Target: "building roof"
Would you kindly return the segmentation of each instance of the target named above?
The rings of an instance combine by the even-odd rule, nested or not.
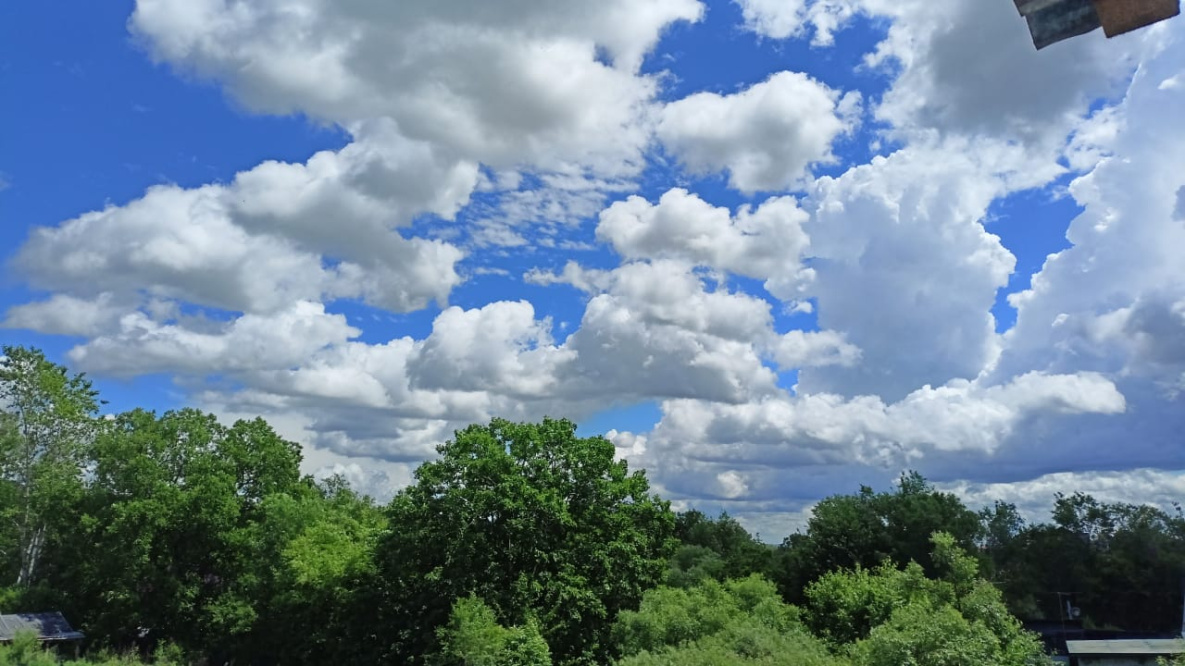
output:
[[[1014,0],[1017,11],[1026,18],[1035,47],[1041,49],[1060,41],[1085,34],[1101,27],[1108,38],[1145,27],[1157,22],[1177,16],[1180,12],[1180,0]]]
[[[1102,640],[1073,640],[1067,641],[1067,649],[1070,654],[1079,656],[1086,655],[1166,655],[1185,654],[1185,639],[1124,639]]]
[[[84,634],[73,629],[60,612],[9,614],[0,615],[0,642],[12,641],[18,632],[31,632],[36,634],[41,641],[69,641],[80,640],[84,638]]]

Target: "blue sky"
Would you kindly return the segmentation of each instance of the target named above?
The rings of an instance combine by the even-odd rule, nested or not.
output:
[[[52,358],[94,376],[112,408],[200,406],[228,418],[262,414],[305,447],[310,472],[342,471],[375,495],[388,495],[452,428],[492,416],[572,415],[585,433],[609,433],[625,457],[649,470],[659,490],[683,503],[730,510],[764,533],[786,532],[818,498],[915,467],[970,497],[988,488],[1037,507],[1055,479],[1116,494],[1124,474],[1152,480],[1142,502],[1180,491],[1181,389],[1185,389],[1185,276],[1170,251],[1183,241],[1171,199],[1185,183],[1140,174],[1185,173],[1180,155],[1148,147],[1183,140],[1174,116],[1182,32],[1174,21],[1115,41],[1094,34],[1036,53],[1010,5],[960,0],[942,8],[877,0],[658,0],[546,5],[525,0],[501,11],[466,9],[467,1],[331,7],[317,2],[84,2],[0,6],[0,197],[2,341],[44,348]],[[1132,431],[1148,455],[1107,456],[1105,434]]]

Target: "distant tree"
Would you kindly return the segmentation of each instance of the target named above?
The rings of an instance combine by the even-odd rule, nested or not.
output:
[[[377,564],[384,596],[382,625],[395,642],[387,659],[416,665],[436,649],[436,628],[447,622],[453,601],[474,594],[494,610],[500,623],[514,627],[535,618],[557,664],[603,664],[608,652],[608,631],[620,611],[636,607],[644,591],[660,581],[673,545],[674,518],[668,504],[649,494],[649,485],[643,472],[630,473],[625,462],[615,460],[615,447],[603,437],[578,438],[573,422],[548,419],[539,424],[517,424],[502,420],[456,432],[455,439],[437,448],[441,457],[418,468],[415,483],[394,498],[387,513],[391,529],[377,548]]]
[[[72,375],[63,367],[48,361],[42,352],[22,347],[4,346],[0,364],[0,483],[4,484],[0,509],[0,521],[7,537],[2,545],[6,558],[16,569],[13,581],[18,588],[28,588],[35,582],[46,547],[63,521],[66,508],[82,491],[82,472],[97,426],[96,415],[99,403],[91,384],[83,375]]]
[[[825,646],[807,632],[799,620],[798,610],[782,602],[775,585],[754,574],[749,578],[720,583],[711,579],[688,589],[658,588],[647,593],[638,612],[622,612],[614,629],[614,638],[622,658],[617,662],[618,666],[723,666],[754,664],[777,666],[837,666],[842,662],[829,654]]]
[[[722,580],[746,577],[753,573],[768,574],[773,559],[774,547],[761,542],[725,512],[713,520],[695,509],[676,515],[675,534],[681,545],[672,560],[667,582],[674,585],[693,584],[706,577]]]
[[[1151,506],[1101,502],[1087,494],[1057,494],[1052,512],[1053,522],[1026,526],[1013,536],[987,549],[997,580],[1014,612],[1033,618],[1063,618],[1067,600],[1080,609],[1085,623],[1097,626],[1156,632],[1178,630],[1185,568],[1185,521],[1179,513],[1170,513]]]
[[[979,516],[965,506],[957,496],[936,490],[914,471],[901,476],[896,491],[877,493],[865,486],[856,495],[839,495],[826,498],[815,506],[805,532],[787,537],[776,557],[773,575],[786,598],[791,601],[802,601],[805,587],[827,572],[857,567],[874,568],[886,559],[900,566],[912,561],[919,563],[925,572],[932,572],[930,536],[939,531],[951,534],[959,546],[969,550],[975,547],[981,530]]]

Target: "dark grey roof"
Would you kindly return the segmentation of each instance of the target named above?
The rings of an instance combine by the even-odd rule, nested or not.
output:
[[[1093,0],[1016,0],[1017,9],[1026,18],[1034,44],[1039,49],[1069,38],[1085,34],[1102,26]]]
[[[12,641],[18,632],[31,632],[36,634],[41,641],[70,641],[83,639],[84,635],[72,628],[60,612],[9,614],[0,615],[0,641]]]
[[[1067,641],[1067,651],[1073,655],[1168,655],[1185,654],[1185,639],[1128,639]]]
[[[1108,38],[1145,27],[1180,14],[1180,0],[1014,0],[1017,11],[1026,18],[1034,44],[1039,49],[1069,38],[1085,34],[1101,27]]]

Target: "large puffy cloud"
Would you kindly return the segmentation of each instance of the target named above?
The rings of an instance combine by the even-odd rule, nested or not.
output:
[[[703,7],[695,0],[627,0],[562,2],[523,0],[495,5],[467,0],[392,3],[368,1],[328,3],[311,0],[228,3],[217,0],[140,0],[129,24],[159,58],[223,82],[235,96],[255,110],[277,113],[300,111],[346,125],[378,117],[393,119],[407,137],[431,142],[490,165],[553,168],[576,162],[610,174],[639,167],[647,133],[643,122],[656,82],[636,74],[642,59],[670,23],[699,20]]]
[[[766,80],[736,94],[724,96],[709,92],[698,93],[669,104],[663,109],[656,133],[668,150],[693,172],[729,171],[729,185],[746,192],[789,189],[800,182],[811,164],[831,160],[831,141],[852,126],[850,117],[859,105],[859,94],[851,94],[842,98],[839,93],[801,73],[782,71]]]
[[[467,199],[478,178],[476,164],[441,159],[433,147],[401,138],[388,123],[376,123],[343,150],[319,152],[306,164],[267,162],[237,175],[231,184],[185,189],[172,185],[156,186],[131,203],[84,214],[57,227],[36,229],[15,257],[14,266],[36,287],[87,297],[110,291],[125,300],[138,294],[235,311],[260,312],[279,310],[296,300],[361,298],[378,307],[396,311],[418,310],[434,300],[442,303],[461,280],[455,268],[463,253],[445,242],[403,237],[398,230],[420,212],[451,217]]]
[[[769,304],[761,299],[725,290],[706,291],[704,281],[679,261],[660,261],[652,263],[630,263],[614,271],[607,291],[590,299],[579,328],[564,345],[577,354],[574,366],[569,368],[571,389],[581,394],[601,395],[616,402],[659,397],[692,397],[729,402],[743,401],[775,390],[776,377],[762,362],[761,351],[755,344],[773,333]]]
[[[619,254],[628,259],[677,259],[721,271],[765,280],[769,291],[785,301],[792,301],[811,279],[813,273],[801,263],[810,241],[803,228],[808,216],[791,197],[776,197],[768,199],[756,207],[742,207],[734,217],[726,208],[715,207],[684,189],[676,188],[665,193],[655,205],[636,195],[615,203],[601,213],[596,232],[598,238],[610,243]]]
[[[933,131],[969,135],[982,135],[1026,143],[1035,152],[1055,151],[1076,120],[1096,98],[1115,93],[1125,74],[1133,68],[1135,58],[1147,48],[1140,34],[1106,42],[1098,32],[1038,52],[1033,48],[1025,22],[1010,3],[960,0],[938,3],[921,0],[798,0],[790,3],[767,0],[738,0],[751,30],[776,39],[799,36],[813,28],[815,44],[831,44],[836,30],[858,15],[890,19],[886,36],[866,59],[868,65],[896,72],[893,83],[876,108],[877,118],[890,124],[892,132],[905,137]]]
[[[821,178],[811,196],[812,218],[805,228],[810,234],[814,280],[808,293],[817,298],[820,325],[841,332],[864,353],[862,364],[815,369],[802,373],[800,388],[806,392],[828,392],[846,395],[876,394],[894,402],[923,384],[941,385],[954,378],[974,379],[999,351],[992,312],[997,290],[1006,285],[1015,265],[1015,257],[982,225],[990,203],[1007,189],[990,153],[977,155],[973,146],[944,145],[933,147],[911,147],[850,170],[839,178]]]
[[[412,371],[414,384],[419,387],[477,391],[495,391],[502,394],[538,397],[547,395],[559,381],[557,366],[571,355],[555,347],[551,339],[551,320],[536,320],[533,306],[528,301],[495,303],[476,310],[448,309],[436,318],[431,334],[420,348]]]

